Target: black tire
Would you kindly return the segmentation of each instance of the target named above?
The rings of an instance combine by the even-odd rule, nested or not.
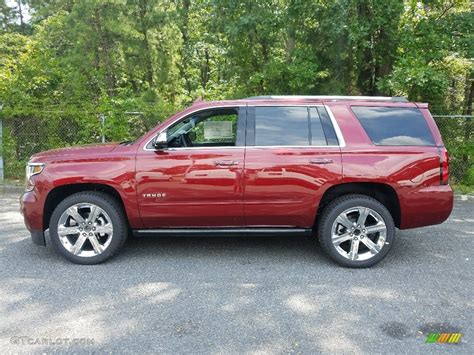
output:
[[[381,261],[387,254],[392,246],[395,236],[395,227],[392,216],[386,207],[378,201],[366,195],[351,194],[339,197],[326,206],[322,212],[319,220],[317,233],[320,244],[323,249],[329,257],[339,264],[345,267],[356,268],[364,268],[372,266]],[[378,253],[365,260],[352,260],[339,253],[333,243],[332,236],[332,227],[339,215],[348,210],[357,207],[361,207],[370,208],[381,216],[386,227],[386,234],[385,241]],[[377,238],[377,234],[371,234],[371,238]],[[369,250],[364,243],[363,248]],[[352,239],[346,242],[352,244]],[[362,240],[359,235],[359,241],[362,242]],[[357,225],[355,227],[357,232]],[[366,238],[365,242],[368,242]]]
[[[73,194],[69,196],[59,203],[52,214],[49,226],[49,231],[51,243],[56,252],[70,261],[74,263],[87,265],[98,264],[103,262],[116,254],[126,241],[128,229],[126,219],[121,205],[112,197],[106,193],[94,191],[87,191]],[[88,203],[93,204],[104,210],[107,214],[113,227],[113,231],[110,243],[106,249],[100,254],[93,256],[86,257],[75,255],[68,251],[61,242],[58,232],[58,223],[61,216],[68,208],[79,203]]]

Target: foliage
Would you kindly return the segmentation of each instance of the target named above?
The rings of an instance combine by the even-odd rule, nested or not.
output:
[[[56,146],[100,141],[102,132],[110,140],[133,139],[172,113],[199,98],[212,99],[237,98],[262,94],[303,94],[404,95],[411,100],[429,102],[433,113],[472,114],[474,41],[473,34],[474,20],[468,0],[146,0],[0,0],[0,101],[4,107],[0,113],[11,136],[7,137],[6,160],[9,165],[13,156],[19,167],[34,152]],[[460,180],[471,181],[473,140],[472,119],[462,127],[454,121],[445,122],[442,130],[461,170]],[[100,125],[100,117],[106,116],[104,133]],[[23,139],[27,139],[29,150],[24,147]],[[35,128],[25,134],[26,126]],[[38,139],[44,133],[47,139]]]

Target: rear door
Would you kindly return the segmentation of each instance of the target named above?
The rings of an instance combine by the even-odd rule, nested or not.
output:
[[[244,176],[244,209],[246,224],[250,226],[309,227],[313,225],[319,200],[326,189],[342,180],[342,170],[340,146],[333,124],[333,120],[324,106],[264,106],[248,107],[247,134],[247,141]]]

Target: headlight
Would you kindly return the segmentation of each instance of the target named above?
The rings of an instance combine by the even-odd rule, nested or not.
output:
[[[34,182],[31,181],[31,177],[35,175],[39,174],[43,171],[45,164],[43,163],[28,163],[26,167],[26,189],[27,191],[31,191],[34,187]]]

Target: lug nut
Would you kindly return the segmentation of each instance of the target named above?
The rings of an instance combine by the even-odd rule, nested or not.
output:
[[[357,241],[359,239],[356,237],[354,237],[354,240]]]
[[[92,236],[93,234],[94,233],[89,233],[89,236]]]

